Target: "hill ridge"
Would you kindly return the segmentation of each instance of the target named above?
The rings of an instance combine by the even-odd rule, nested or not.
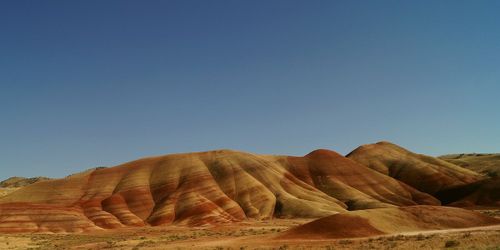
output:
[[[250,219],[263,220],[274,218],[318,218],[353,210],[419,205],[440,205],[440,201],[431,195],[400,180],[393,178],[355,160],[326,149],[317,149],[303,156],[262,155],[233,150],[216,150],[192,153],[181,153],[141,158],[112,167],[96,169],[57,179],[32,184],[0,198],[0,232],[75,232],[126,227],[173,224],[196,226],[226,223]]]

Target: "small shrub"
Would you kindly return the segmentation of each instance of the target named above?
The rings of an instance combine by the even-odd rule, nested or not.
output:
[[[448,240],[447,242],[446,240],[445,247],[448,248],[454,247],[459,245],[459,242],[454,240]]]
[[[283,245],[279,247],[279,250],[283,250],[288,249],[288,245]]]
[[[397,240],[395,236],[390,236],[385,239],[388,241],[393,241]]]
[[[350,240],[341,240],[340,239],[339,244],[349,244],[353,242]]]
[[[498,173],[494,171],[491,170],[487,172],[487,176],[491,178],[498,177]]]
[[[143,247],[147,247],[155,245],[155,241],[149,240],[141,242],[140,243],[135,246],[135,247],[139,248]]]

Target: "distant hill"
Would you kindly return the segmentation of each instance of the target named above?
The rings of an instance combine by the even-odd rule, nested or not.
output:
[[[476,166],[473,170],[470,163],[467,168],[441,158],[437,158],[411,152],[397,145],[387,142],[379,142],[374,144],[362,145],[347,155],[347,157],[379,172],[387,175],[403,182],[415,188],[420,191],[430,194],[439,199],[443,204],[447,205],[467,207],[484,206],[500,206],[500,177],[491,178],[496,174],[486,174],[478,170],[489,171],[495,168],[494,161],[496,155],[474,154],[463,158],[475,160]],[[459,155],[452,155],[447,157],[462,159]]]
[[[450,154],[437,157],[446,161],[460,166],[474,171],[487,176],[492,177],[500,176],[500,153],[493,154],[491,153],[487,154],[473,153],[467,154]]]
[[[483,178],[475,172],[437,158],[411,152],[397,145],[387,142],[379,142],[374,144],[362,145],[347,155],[348,158],[386,175],[390,176],[407,184],[421,191],[431,194],[452,188],[474,183]]]
[[[17,188],[26,186],[37,182],[46,180],[50,180],[50,178],[44,177],[34,177],[30,178],[20,177],[11,177],[7,179],[0,182],[0,188]]]
[[[30,178],[20,177],[11,177],[7,179],[0,182],[0,197],[6,196],[7,195],[17,190],[22,187],[41,181],[48,180],[50,180],[50,178],[44,177],[34,177]]]

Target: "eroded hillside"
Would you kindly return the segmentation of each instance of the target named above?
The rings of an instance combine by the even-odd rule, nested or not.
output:
[[[0,231],[84,231],[103,228],[116,228],[126,226],[160,225],[167,224],[200,225],[224,223],[251,219],[323,217],[351,209],[358,209],[426,204],[439,204],[438,200],[403,183],[368,168],[329,150],[317,150],[303,157],[269,156],[226,150],[197,153],[169,155],[142,159],[110,168],[98,169],[73,175],[66,178],[41,182],[30,185],[0,199]]]

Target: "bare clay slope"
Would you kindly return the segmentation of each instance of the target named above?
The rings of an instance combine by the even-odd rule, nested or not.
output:
[[[419,231],[448,229],[487,226],[500,224],[500,220],[480,214],[480,213],[459,208],[434,206],[412,206],[408,207],[386,208],[353,211],[337,214],[316,220],[312,222],[296,227],[281,234],[277,239],[332,239],[345,238],[366,237],[378,235]]]
[[[492,177],[494,178],[489,178],[473,183],[462,186],[452,188],[441,191],[435,195],[440,199],[446,204],[454,206],[467,207],[476,207],[480,206],[489,207],[500,207],[500,177]]]
[[[441,156],[439,158],[467,169],[469,169],[483,175],[486,179],[477,182],[443,191],[437,194],[441,199],[446,198],[451,205],[467,207],[486,206],[491,206],[500,207],[500,154],[483,154],[473,153],[471,154],[453,154]]]
[[[480,175],[470,170],[458,166],[440,159],[424,155],[414,153],[394,144],[387,142],[377,142],[379,143],[364,145],[359,147],[347,155],[348,158],[377,171],[401,181],[419,190],[433,195],[440,191],[449,189],[474,183],[482,179]]]
[[[250,219],[268,219],[274,217],[324,217],[351,209],[403,206],[421,204],[440,204],[437,200],[403,183],[365,167],[332,151],[324,150],[315,151],[304,157],[268,156],[225,150],[207,152],[170,155],[140,159],[114,167],[83,172],[66,178],[41,182],[25,187],[0,199],[0,232],[74,232],[130,226],[160,225],[167,224],[200,225],[225,223]]]

